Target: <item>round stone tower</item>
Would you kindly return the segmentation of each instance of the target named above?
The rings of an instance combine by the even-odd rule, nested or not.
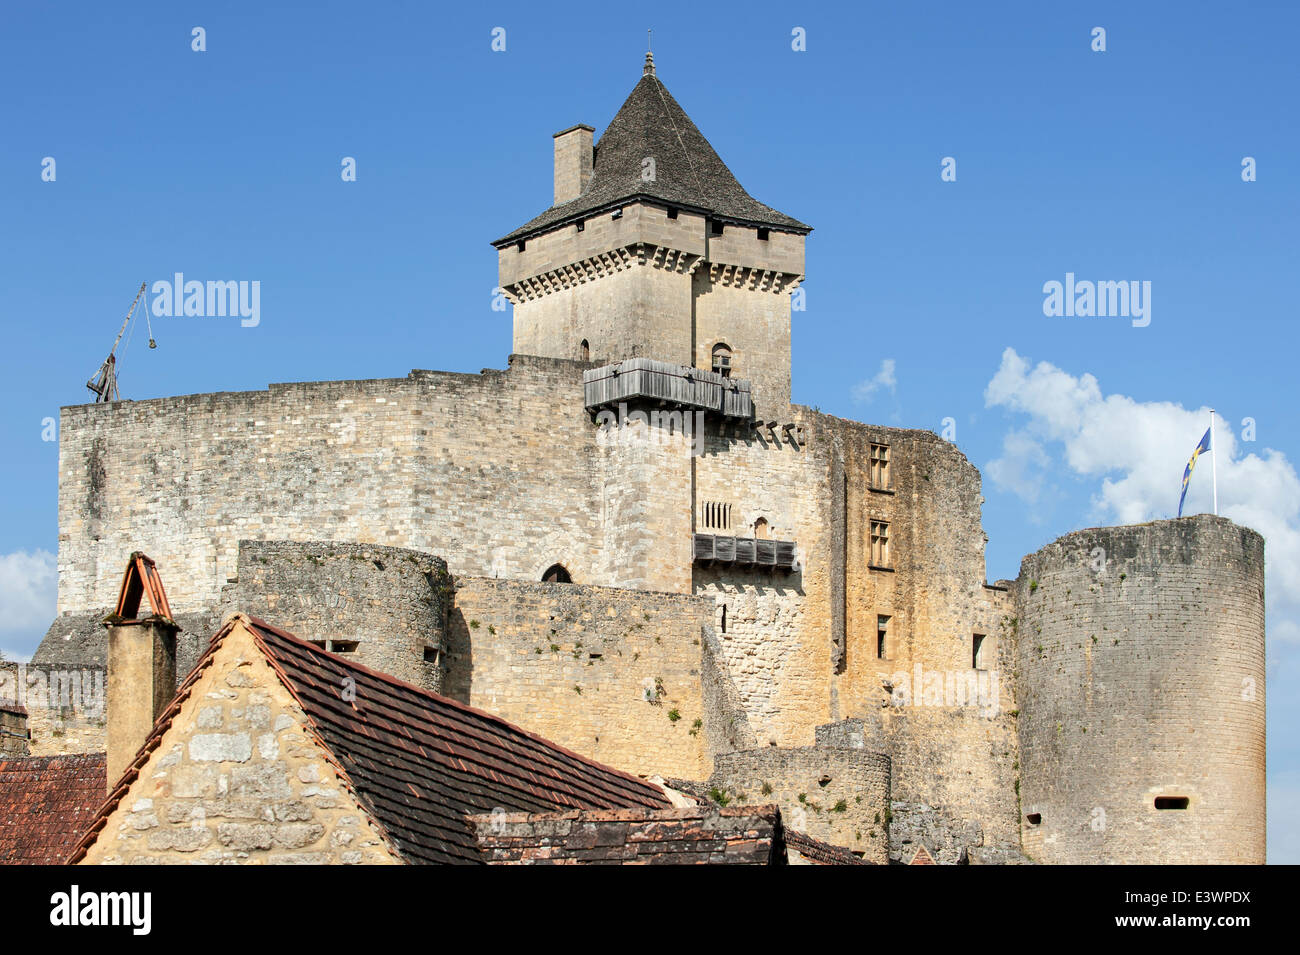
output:
[[[1220,517],[1199,516],[1132,526],[1087,529],[1063,537],[1024,560],[1016,586],[1016,660],[1022,841],[1025,853],[1044,863],[1263,863],[1265,859],[1265,711],[1264,546],[1260,535]]]

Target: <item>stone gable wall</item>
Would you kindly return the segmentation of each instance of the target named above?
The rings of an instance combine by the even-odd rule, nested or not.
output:
[[[282,684],[245,629],[237,626],[226,638],[119,805],[113,811],[82,864],[379,864],[400,862],[340,778],[325,750],[309,736],[305,715]]]

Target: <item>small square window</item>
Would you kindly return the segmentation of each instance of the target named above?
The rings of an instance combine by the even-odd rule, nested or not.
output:
[[[518,252],[524,252],[526,247],[526,240],[520,240],[516,242],[516,247]]]
[[[676,220],[678,217],[678,212],[677,208],[673,207],[668,207],[667,212],[667,218],[670,220]]]
[[[709,231],[712,236],[721,236],[724,232],[724,227],[723,223],[717,220],[709,220]]]
[[[769,230],[766,228],[759,228],[757,231],[757,236],[758,240],[763,241],[767,241],[769,238]]]

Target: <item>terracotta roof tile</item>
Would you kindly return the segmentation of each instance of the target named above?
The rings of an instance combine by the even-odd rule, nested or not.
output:
[[[470,817],[486,861],[497,864],[785,864],[786,856],[779,810],[776,806],[730,807],[699,806],[673,809],[588,810],[559,813],[503,813]]]
[[[57,864],[63,861],[105,799],[106,787],[106,758],[104,754],[12,758],[0,761],[0,864]]]
[[[815,839],[802,832],[786,829],[785,834],[787,848],[797,852],[806,859],[816,863],[834,865],[866,865],[870,864],[847,848],[838,846]]]

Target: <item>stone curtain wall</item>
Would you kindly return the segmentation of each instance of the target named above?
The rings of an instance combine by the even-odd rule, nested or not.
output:
[[[709,735],[703,723],[708,716],[702,679],[702,636],[713,620],[711,603],[690,596],[583,586],[458,577],[451,619],[445,693],[582,754],[628,772],[703,780],[711,769]]]
[[[103,666],[92,666],[49,664],[20,664],[6,661],[0,664],[0,700],[26,707],[30,754],[36,756],[103,752],[106,726],[105,689],[105,670]]]
[[[723,565],[694,567],[694,592],[715,602],[714,626],[749,721],[761,745],[797,746],[811,743],[815,726],[830,719],[832,570],[830,555],[831,522],[827,519],[831,454],[834,448],[831,436],[808,421],[800,444],[778,430],[776,438],[766,429],[756,432],[746,427],[709,428],[704,453],[695,463],[696,512],[705,501],[731,504],[732,529],[719,532],[752,537],[757,519],[767,520],[771,538],[795,541],[798,569],[792,573],[771,573],[754,568]],[[722,627],[722,607],[726,608],[727,628]]]
[[[860,749],[820,747],[766,748],[718,755],[710,785],[730,806],[778,804],[785,826],[859,854],[867,861],[884,864],[889,862],[888,821],[891,773],[889,756]]]
[[[582,408],[581,363],[514,356],[510,370],[471,375],[414,371],[407,379],[273,385],[264,392],[225,393],[63,408],[60,453],[60,613],[89,611],[115,602],[125,559],[134,550],[146,550],[162,570],[172,607],[178,614],[210,608],[236,572],[240,539],[343,540],[403,547],[444,556],[452,572],[538,580],[551,563],[562,562],[578,582],[688,591],[689,538],[676,545],[681,554],[648,553],[641,540],[649,522],[666,518],[668,499],[678,500],[683,537],[689,537],[689,462],[678,443],[640,453],[640,465],[664,466],[657,474],[644,474],[637,501],[613,511],[603,505],[636,456],[597,447],[597,426]],[[613,555],[602,552],[607,543],[620,546]]]
[[[1050,863],[1264,863],[1265,855],[1264,545],[1261,536],[1219,517],[1199,516],[1136,526],[1083,530],[1062,538],[1024,560],[1015,595],[1020,608],[1018,649],[1022,814],[1041,814],[1040,825],[1024,824],[1023,841],[1026,854]],[[1156,796],[1188,797],[1188,809],[1156,810]]]
[[[380,864],[398,861],[335,771],[325,751],[307,735],[305,717],[243,627],[236,627],[228,636],[124,798],[109,817],[83,864],[193,863],[222,864]]]
[[[356,641],[356,650],[346,654],[364,665],[436,692],[441,690],[446,619],[451,600],[452,582],[443,559],[415,551],[378,546],[323,542],[240,541],[238,582],[222,592],[225,610],[246,612],[306,640]]]

